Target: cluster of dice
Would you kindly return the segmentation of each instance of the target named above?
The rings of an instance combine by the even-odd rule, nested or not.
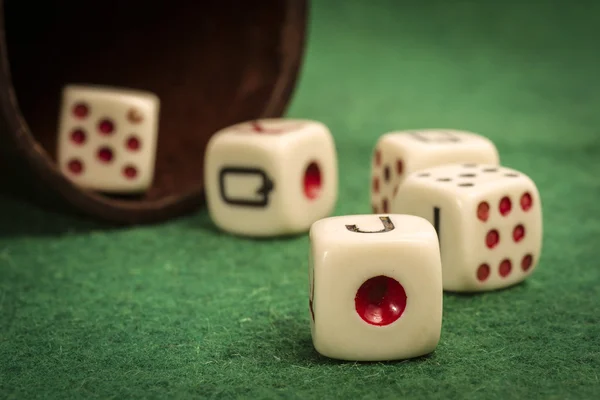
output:
[[[522,281],[535,269],[541,250],[541,205],[538,191],[532,180],[523,173],[501,166],[497,149],[489,139],[471,132],[452,130],[397,131],[385,134],[378,139],[373,156],[370,187],[373,214],[330,217],[337,201],[338,174],[336,149],[331,133],[324,124],[315,121],[278,119],[242,123],[219,131],[210,139],[205,158],[205,183],[208,208],[213,222],[224,231],[247,236],[274,236],[309,232],[309,309],[313,344],[319,353],[332,358],[360,361],[373,361],[411,358],[431,353],[437,346],[441,336],[443,291],[468,292],[489,291],[510,286]]]
[[[213,223],[224,231],[243,236],[268,237],[309,233],[309,309],[313,345],[323,356],[360,362],[411,358],[434,352],[441,337],[443,291],[464,292],[484,292],[512,286],[530,276],[539,262],[542,239],[542,213],[539,193],[533,181],[521,172],[500,165],[499,153],[492,142],[481,135],[460,130],[436,129],[391,132],[382,135],[376,143],[371,170],[371,214],[330,217],[338,200],[338,169],[335,142],[327,126],[314,120],[269,119],[239,123],[213,134],[206,148],[204,175],[206,202]],[[64,93],[59,145],[60,169],[77,184],[98,190],[129,192],[147,189],[152,181],[158,122],[158,99],[151,94],[102,88],[68,87]]]

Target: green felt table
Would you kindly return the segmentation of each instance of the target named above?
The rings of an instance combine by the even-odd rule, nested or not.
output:
[[[600,267],[597,255],[600,233],[600,111],[600,6],[589,1],[583,6],[567,6],[557,1],[418,2],[398,1],[352,2],[322,0],[313,2],[307,53],[301,79],[287,116],[324,121],[334,133],[339,156],[340,190],[335,215],[370,213],[369,187],[371,154],[378,135],[391,130],[428,127],[468,128],[495,141],[503,164],[528,174],[537,184],[543,200],[543,252],[538,269],[527,282],[507,290],[468,296],[445,294],[442,338],[433,355],[413,360],[381,363],[341,362],[320,357],[312,346],[309,327],[307,236],[256,241],[215,231],[205,210],[160,225],[115,229],[78,217],[58,214],[6,195],[0,198],[0,398],[47,398],[306,398],[591,399],[600,396]]]

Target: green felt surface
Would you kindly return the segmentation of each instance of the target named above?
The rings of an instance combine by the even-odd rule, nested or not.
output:
[[[0,201],[0,398],[135,398],[139,397],[274,398],[306,398],[591,399],[600,396],[600,267],[598,263],[600,171],[600,7],[590,1],[567,7],[558,1],[448,2],[351,2],[319,0],[312,7],[308,53],[301,81],[288,116],[321,120],[330,127],[337,140],[340,168],[340,195],[335,215],[369,212],[369,164],[373,146],[380,133],[395,129],[433,127],[467,128],[490,137],[498,147],[504,165],[523,171],[538,184],[544,207],[543,255],[538,270],[526,283],[508,290],[472,296],[445,295],[442,339],[432,356],[403,362],[361,364],[323,359],[311,346],[307,300],[307,237],[259,241],[233,237],[214,231],[205,211],[158,226],[108,229],[85,220],[51,213],[5,196]]]

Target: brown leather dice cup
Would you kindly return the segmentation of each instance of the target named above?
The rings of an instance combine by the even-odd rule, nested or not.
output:
[[[18,195],[46,206],[52,204],[73,213],[84,213],[103,220],[121,224],[135,224],[159,222],[192,212],[203,205],[203,157],[206,144],[213,133],[229,125],[249,119],[282,116],[291,98],[301,66],[305,43],[308,0],[221,1],[177,0],[146,1],[138,0],[72,1],[0,0],[0,152],[0,183]],[[160,120],[155,179],[150,190],[137,197],[110,196],[79,188],[62,176],[56,163],[57,130],[62,87],[70,83],[104,85],[152,91],[161,98]]]

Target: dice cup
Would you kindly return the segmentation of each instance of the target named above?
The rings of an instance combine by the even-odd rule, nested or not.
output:
[[[223,127],[249,119],[282,116],[291,97],[300,70],[305,44],[308,0],[227,1],[223,0],[111,0],[83,2],[79,0],[0,0],[0,153],[0,179],[5,191],[44,206],[57,206],[72,213],[88,215],[118,224],[137,224],[159,222],[191,212],[203,205],[203,162],[205,146],[212,134]],[[107,195],[79,188],[63,177],[56,164],[57,132],[61,90],[68,83],[107,85],[152,91],[161,98],[159,133],[154,183],[147,192],[138,196],[121,196]]]

